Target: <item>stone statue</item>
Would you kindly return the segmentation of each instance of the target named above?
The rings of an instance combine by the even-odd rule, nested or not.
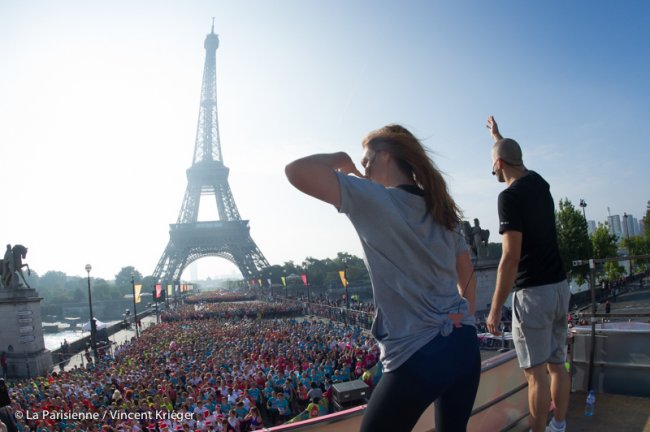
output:
[[[470,248],[471,254],[476,258],[482,255],[485,256],[487,255],[487,248],[489,236],[489,230],[485,230],[481,229],[479,220],[475,217],[473,228],[468,221],[462,221],[462,226],[463,232],[466,242]],[[484,249],[486,252],[482,253]]]
[[[23,287],[30,288],[29,284],[26,281],[22,272],[22,267],[27,267],[29,276],[31,273],[28,264],[21,262],[26,256],[28,249],[22,245],[14,245],[12,249],[11,244],[7,244],[3,260],[0,260],[0,279],[4,288],[8,289],[23,288]],[[18,276],[23,279],[24,285],[21,282]]]
[[[469,222],[467,221],[462,221],[462,229],[465,240],[468,246],[471,248],[473,244],[473,239],[472,228]]]
[[[484,246],[487,249],[490,231],[481,229],[479,219],[475,217],[474,221],[474,225],[472,228],[472,234],[473,238],[472,247],[477,257]]]

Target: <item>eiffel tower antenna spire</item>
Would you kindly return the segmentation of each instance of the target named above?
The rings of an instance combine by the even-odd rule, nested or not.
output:
[[[269,267],[269,264],[250,236],[248,221],[241,219],[228,182],[229,169],[223,163],[219,133],[217,110],[216,75],[216,52],[219,45],[218,35],[214,33],[214,17],[211,32],[204,40],[205,58],[198,121],[192,165],[186,172],[188,184],[176,224],[170,224],[170,240],[152,275],[157,281],[169,283],[178,283],[183,270],[194,261],[202,257],[213,256],[221,257],[235,264],[245,278],[256,277],[263,268]],[[203,222],[198,220],[200,199],[207,196],[212,196],[218,209],[219,220]]]

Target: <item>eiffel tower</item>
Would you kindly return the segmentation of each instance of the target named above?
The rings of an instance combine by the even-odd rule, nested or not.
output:
[[[262,269],[270,265],[251,238],[248,220],[242,220],[232,195],[228,182],[229,169],[223,163],[219,135],[216,94],[216,53],[219,43],[218,35],[214,33],[214,18],[212,28],[204,42],[205,58],[197,132],[192,166],[186,171],[188,183],[181,209],[176,224],[170,224],[170,240],[152,275],[158,281],[169,283],[179,281],[184,269],[192,262],[203,257],[212,256],[224,258],[238,267],[244,278],[257,277]],[[198,221],[200,198],[212,195],[215,199],[219,217],[218,221]]]

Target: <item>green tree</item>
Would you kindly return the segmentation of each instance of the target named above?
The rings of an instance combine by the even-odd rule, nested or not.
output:
[[[346,269],[346,277],[348,281],[354,283],[354,282],[369,281],[369,274],[362,259],[356,256],[343,252],[338,252],[336,258],[332,260],[333,262],[335,275],[340,281],[340,277],[338,271]]]
[[[44,275],[40,277],[39,284],[42,288],[60,292],[64,291],[67,284],[67,276],[65,273],[56,271],[47,271]]]
[[[127,294],[132,294],[133,289],[132,284],[132,274],[135,283],[141,283],[143,278],[141,273],[132,266],[126,266],[121,269],[115,276],[115,287],[122,295]]]
[[[616,257],[618,249],[616,236],[610,233],[607,224],[599,223],[597,228],[592,235],[592,241],[594,256],[595,259],[610,258]],[[618,262],[613,261],[605,263],[604,267],[604,271],[607,279],[612,280],[617,279],[623,275],[624,269]]]
[[[282,266],[287,275],[295,274],[299,275],[303,273],[303,270],[301,266],[297,265],[292,261],[286,261]]]
[[[593,257],[596,259],[608,258],[617,256],[617,240],[616,235],[610,234],[609,229],[607,224],[599,223],[591,238],[593,251]]]
[[[643,218],[643,233],[646,240],[650,241],[650,201],[648,201],[647,205],[646,203],[645,215]]]
[[[109,285],[107,281],[101,278],[97,278],[95,279],[91,279],[91,289],[92,293],[93,301],[109,300],[113,298],[113,286]]]
[[[635,236],[623,239],[621,243],[622,246],[627,249],[629,255],[634,256],[650,254],[650,238],[648,237]],[[635,273],[645,271],[647,264],[647,260],[631,260],[630,263],[632,272]]]
[[[585,282],[589,269],[585,266],[579,266],[572,269],[572,261],[586,259],[591,256],[591,242],[588,235],[587,224],[585,219],[581,213],[580,213],[567,198],[559,200],[559,209],[556,214],[556,226],[560,253],[566,270],[570,270],[568,275],[575,280],[579,285]]]
[[[634,236],[622,240],[621,245],[628,250],[629,255],[642,255],[650,253],[650,242],[644,237]]]
[[[325,280],[325,276],[327,272],[326,266],[324,262],[315,258],[311,257],[306,257],[302,264],[303,269],[307,274],[309,283],[313,285],[322,285]]]

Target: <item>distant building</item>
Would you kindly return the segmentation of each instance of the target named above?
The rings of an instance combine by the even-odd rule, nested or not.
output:
[[[623,232],[622,233],[621,219],[619,215],[611,215],[607,218],[608,221],[610,235],[611,234],[615,235],[619,240],[622,236]]]
[[[634,234],[635,236],[639,236],[641,235],[640,224],[637,218],[633,218]]]
[[[588,235],[590,236],[595,232],[596,228],[596,222],[593,220],[588,220],[587,223],[587,227]]]
[[[642,218],[639,222],[639,235],[642,236],[645,234],[645,218]]]
[[[640,235],[640,231],[639,224],[638,220],[630,214],[624,213],[623,219],[622,230],[622,238],[634,237]]]

